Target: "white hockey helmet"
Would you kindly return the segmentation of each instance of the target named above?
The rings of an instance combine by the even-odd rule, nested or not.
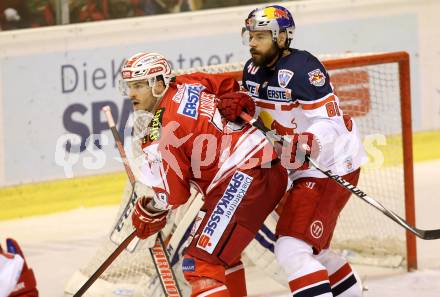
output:
[[[249,32],[256,31],[271,31],[274,42],[276,42],[280,32],[285,31],[287,34],[287,46],[289,46],[294,34],[295,28],[295,24],[292,15],[289,10],[284,7],[277,5],[272,5],[261,8],[259,8],[252,10],[245,21],[245,27],[243,27],[242,32],[243,43],[248,45],[249,37]]]
[[[124,62],[124,64],[121,70],[122,79],[120,84],[121,92],[125,95],[127,95],[127,82],[143,80],[147,81],[149,86],[153,87],[158,78],[163,80],[166,87],[167,88],[173,76],[170,64],[168,62],[165,57],[157,53],[142,52],[134,55]],[[153,94],[157,97],[163,95],[163,94]]]

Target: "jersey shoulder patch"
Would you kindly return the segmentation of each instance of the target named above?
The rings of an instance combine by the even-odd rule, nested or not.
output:
[[[325,74],[321,71],[322,70],[318,68],[308,72],[308,74],[309,82],[316,87],[320,87],[324,86],[325,82],[326,82],[326,78]]]
[[[315,101],[326,96],[332,92],[332,90],[328,74],[323,65],[314,55],[306,51],[294,49],[284,62],[283,64],[279,65],[279,69],[287,68],[295,73],[291,76],[293,77],[290,82],[291,87],[294,93],[294,99],[295,99],[305,102]]]
[[[287,86],[294,74],[294,72],[290,70],[286,69],[279,69],[278,72],[278,83],[280,87],[284,88],[288,87]]]

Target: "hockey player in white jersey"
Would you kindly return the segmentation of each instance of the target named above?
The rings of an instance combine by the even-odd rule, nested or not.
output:
[[[300,137],[305,138],[309,144],[318,145],[319,157],[318,162],[354,185],[358,182],[360,167],[365,155],[354,121],[343,113],[339,106],[339,99],[333,92],[328,74],[318,59],[308,52],[289,47],[292,40],[295,27],[292,15],[286,8],[276,5],[272,5],[261,9],[255,9],[249,14],[242,32],[244,41],[248,43],[252,57],[245,65],[243,72],[243,87],[247,89],[257,107],[257,113],[267,127],[282,135],[290,135],[294,141]],[[336,225],[338,215],[350,197],[350,193],[340,187],[333,181],[305,162],[300,164],[290,164],[290,177],[294,184],[286,197],[277,226],[276,232],[278,236],[274,251],[278,261],[287,275],[292,296],[357,297],[362,295],[362,289],[347,261],[328,248]],[[228,120],[233,121],[239,117],[243,103],[227,97],[219,104],[220,111]]]

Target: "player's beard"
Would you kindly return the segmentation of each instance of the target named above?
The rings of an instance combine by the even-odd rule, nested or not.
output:
[[[282,50],[278,47],[276,43],[274,42],[271,47],[268,51],[268,52],[263,54],[263,53],[256,51],[251,48],[250,53],[252,54],[252,58],[251,58],[254,65],[259,66],[268,66],[281,55]]]

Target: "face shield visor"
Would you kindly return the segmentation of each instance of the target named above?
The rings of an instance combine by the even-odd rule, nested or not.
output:
[[[250,42],[250,32],[253,31],[257,31],[258,29],[256,26],[256,19],[252,17],[250,17],[245,20],[245,27],[242,27],[241,34],[242,40],[242,44],[246,46],[249,46]]]
[[[243,45],[248,46],[249,46],[250,42],[250,35],[249,31],[246,27],[242,27],[241,33],[242,43]]]
[[[150,89],[155,85],[156,81],[156,77],[150,77],[152,78],[148,78],[139,80],[128,80],[120,79],[119,82],[118,87],[120,94],[126,97],[130,96],[130,91],[144,87]]]

